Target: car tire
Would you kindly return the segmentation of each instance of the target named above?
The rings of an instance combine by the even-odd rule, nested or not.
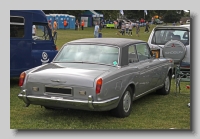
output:
[[[47,110],[55,110],[55,108],[46,106],[43,107]]]
[[[168,73],[168,74],[165,79],[164,84],[164,86],[158,90],[157,91],[159,94],[164,95],[168,95],[170,91],[171,85],[171,80],[172,76]]]
[[[133,95],[132,90],[129,86],[125,91],[121,98],[119,103],[117,107],[116,108],[112,110],[112,114],[117,117],[121,118],[128,117],[130,115],[132,108],[132,97]]]

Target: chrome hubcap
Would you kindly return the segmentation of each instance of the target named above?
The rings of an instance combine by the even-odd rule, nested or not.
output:
[[[169,91],[170,84],[169,77],[170,76],[167,76],[165,82],[165,90],[168,91]]]
[[[126,91],[123,99],[123,108],[125,112],[128,112],[130,108],[131,104],[131,96],[129,91]]]

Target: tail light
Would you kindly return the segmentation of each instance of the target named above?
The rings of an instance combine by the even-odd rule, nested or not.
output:
[[[23,86],[24,82],[24,80],[26,76],[25,72],[22,72],[20,75],[19,82],[19,86]]]
[[[101,78],[97,80],[96,83],[96,94],[99,94],[101,90],[102,82],[102,78]]]

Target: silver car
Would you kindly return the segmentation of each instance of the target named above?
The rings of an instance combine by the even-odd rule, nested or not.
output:
[[[120,38],[89,38],[85,39],[80,39],[65,43],[52,62],[29,70],[20,74],[19,85],[21,89],[18,97],[24,101],[27,107],[31,104],[44,106],[46,108],[67,108],[94,111],[107,111],[111,110],[114,115],[121,118],[129,116],[131,111],[133,101],[151,92],[155,92],[156,91],[161,94],[166,95],[170,92],[172,69],[173,71],[174,61],[169,58],[155,58],[151,51],[147,42],[139,40]]]
[[[158,26],[153,29],[149,37],[148,41],[149,47],[150,45],[151,50],[155,50],[155,49],[159,50],[159,56],[162,57],[166,57],[171,58],[173,59],[175,64],[178,65],[180,64],[181,68],[190,70],[190,25],[182,25],[178,26]]]

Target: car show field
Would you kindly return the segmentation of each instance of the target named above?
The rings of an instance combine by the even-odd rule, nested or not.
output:
[[[124,110],[125,113],[122,115],[118,114],[119,117],[126,117],[124,118],[118,118],[114,116],[108,111],[89,111],[81,109],[71,109],[71,107],[64,109],[47,109],[43,106],[37,105],[31,105],[26,108],[24,102],[19,99],[18,96],[20,92],[19,82],[19,78],[10,78],[10,128],[13,129],[80,129],[84,130],[85,129],[89,130],[94,129],[104,130],[115,129],[113,130],[122,129],[127,130],[160,129],[172,129],[191,130],[191,111],[187,105],[190,101],[190,91],[186,85],[190,85],[190,82],[181,82],[180,85],[181,88],[180,93],[176,93],[176,86],[175,81],[172,77],[171,82],[171,87],[170,91],[168,95],[159,95],[153,92],[144,96],[132,102],[131,109],[127,109],[130,107],[130,102]],[[58,34],[56,44],[57,48],[60,50],[62,46],[66,43],[79,39],[90,38],[94,38],[93,32],[94,28],[93,27],[89,27],[82,30],[57,30]],[[116,35],[119,29],[109,28],[103,28],[101,32],[102,32],[102,38],[97,38],[95,39],[113,38],[122,38],[122,41],[127,39],[132,39],[141,40],[145,42],[148,40],[150,33],[144,33],[144,27],[140,27],[140,35],[138,38],[135,33],[137,31],[133,27],[133,36],[123,35]],[[112,65],[110,70],[115,69],[117,65],[122,66],[119,64],[123,64],[118,60],[120,59],[116,59],[111,62]],[[41,71],[41,79],[45,79],[45,73],[51,73],[52,69]],[[151,73],[152,78],[147,79],[149,80],[145,82],[155,81],[158,74],[154,72],[155,73]],[[95,68],[100,69],[105,70],[105,67],[101,66],[92,67],[88,64],[86,68]],[[78,73],[82,76],[85,76],[84,73],[89,71],[85,70],[80,72],[77,69],[77,75]],[[92,72],[90,78],[97,77],[94,75],[100,74],[100,70],[98,73]],[[33,79],[32,82],[36,81],[36,76],[40,76],[39,74],[33,76],[29,75]],[[101,100],[105,94],[98,98],[96,95],[94,100]],[[86,86],[90,84],[89,79],[86,81],[83,80]],[[150,25],[150,31],[156,26],[154,25]],[[65,59],[73,60],[69,58]],[[53,106],[52,104],[47,106]],[[85,58],[87,56],[82,56]],[[103,80],[105,78],[102,76]],[[36,93],[37,97],[39,95]],[[85,99],[83,96],[81,98]]]

